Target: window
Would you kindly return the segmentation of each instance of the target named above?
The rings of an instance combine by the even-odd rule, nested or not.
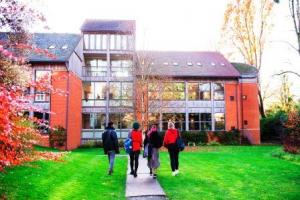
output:
[[[189,113],[189,130],[212,130],[212,128],[211,123],[212,125],[211,117],[211,113]]]
[[[93,59],[87,59],[86,61],[86,65],[87,65],[85,69],[85,76],[106,76],[107,74],[107,62],[105,58],[101,59],[95,59],[91,58]]]
[[[41,134],[49,134],[49,120],[50,116],[49,113],[42,112],[44,113],[39,112],[35,112],[34,111],[33,116],[36,118],[40,120],[40,122],[38,123],[36,123],[37,128]]]
[[[176,82],[171,82],[167,83],[164,83],[164,87],[162,96],[163,100],[184,100],[185,98],[185,85],[184,83]]]
[[[214,95],[214,100],[224,100],[224,85],[221,83],[213,83]]]
[[[111,82],[110,85],[110,90],[109,95],[110,103],[109,101],[110,106],[123,106],[132,107],[133,105],[132,99],[133,97],[133,83],[131,82]]]
[[[97,34],[96,37],[96,49],[99,50],[101,49],[101,35]]]
[[[128,49],[130,50],[134,50],[135,44],[134,43],[134,39],[133,35],[128,35]]]
[[[106,99],[106,83],[104,82],[83,82],[83,93],[82,97],[83,97],[82,105],[85,106],[105,106],[106,104],[104,100]]]
[[[50,84],[51,82],[51,71],[41,70],[36,70],[35,73],[35,81],[37,82],[41,82]],[[50,100],[50,95],[49,91],[40,91],[36,89],[34,95],[34,100],[37,102],[49,102]]]
[[[103,50],[107,49],[107,35],[102,35],[102,48]]]
[[[121,49],[121,35],[116,35],[116,49],[119,50]]]
[[[120,130],[116,131],[117,133],[119,138],[120,136],[123,138],[127,137],[129,135],[127,135],[129,130],[127,130],[132,128],[132,124],[134,120],[134,116],[133,113],[110,113],[109,116],[109,121],[112,121],[114,124],[114,128]]]
[[[225,130],[225,114],[223,113],[215,113],[215,130]]]
[[[84,49],[89,50],[105,50],[107,47],[107,35],[99,34],[84,34],[83,38],[84,42]]]
[[[234,101],[234,96],[230,96],[230,101]]]
[[[62,49],[67,49],[68,47],[68,45],[64,45],[63,44]]]
[[[188,99],[191,100],[199,100],[199,83],[188,83]]]
[[[126,50],[127,48],[127,35],[122,35],[122,50]]]
[[[88,34],[84,34],[84,49],[89,49],[89,35]]]
[[[159,100],[160,98],[160,94],[161,88],[160,88],[158,83],[149,83],[148,88],[148,96],[150,100]]]
[[[96,35],[92,34],[88,37],[90,37],[89,49],[94,50],[95,48],[95,36]]]
[[[54,49],[56,46],[53,44],[48,47],[50,49]]]
[[[115,49],[115,35],[110,35],[110,49],[113,50]]]
[[[211,84],[209,83],[200,83],[199,88],[200,86],[200,100],[211,100]]]
[[[188,67],[189,66],[193,66],[193,63],[191,62],[187,62]]]
[[[105,121],[106,123],[105,117],[106,119],[105,114],[97,113],[83,113],[82,116],[82,129],[105,129]]]
[[[175,123],[175,127],[180,130],[185,130],[185,114],[183,113],[164,113],[163,112],[162,117],[163,130],[167,130],[168,128],[168,122],[170,121],[174,123]]]
[[[132,73],[133,64],[132,60],[112,60],[111,63],[111,72],[112,76],[117,77],[127,77],[131,75]]]

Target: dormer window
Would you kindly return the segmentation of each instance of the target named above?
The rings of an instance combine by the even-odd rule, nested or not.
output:
[[[164,62],[163,64],[167,66],[168,64],[168,62]]]
[[[197,62],[197,66],[201,66],[203,65],[199,62]]]
[[[187,62],[188,67],[189,66],[193,66],[193,63],[191,62]]]
[[[51,45],[47,48],[51,49],[54,49],[55,47],[54,43],[53,45]]]
[[[64,45],[63,44],[62,49],[67,49],[68,47],[68,45]]]
[[[151,62],[151,65],[154,65],[154,62]]]
[[[213,62],[211,62],[211,65],[213,66],[217,65]]]
[[[174,67],[175,66],[176,66],[180,65],[176,62],[173,62]]]
[[[225,64],[223,63],[221,63],[221,66],[225,66]]]

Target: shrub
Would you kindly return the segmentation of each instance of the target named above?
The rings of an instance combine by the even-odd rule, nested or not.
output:
[[[212,141],[206,144],[209,146],[220,146],[221,144],[220,143],[215,141]]]
[[[284,150],[285,151],[291,153],[296,154],[300,153],[300,112],[296,111],[295,111],[288,113],[288,119],[285,125],[286,125],[287,131],[288,133],[284,140],[283,146]]]
[[[207,132],[203,131],[199,132],[189,132],[185,131],[181,133],[181,137],[183,138],[185,144],[191,143],[200,144],[207,143],[208,139]]]
[[[240,131],[236,129],[226,132],[224,132],[218,137],[220,137],[220,141],[222,144],[231,145],[239,145],[240,143]]]
[[[65,146],[66,142],[66,129],[64,127],[60,126],[56,126],[50,133],[49,138],[49,142],[51,147],[60,147]]]

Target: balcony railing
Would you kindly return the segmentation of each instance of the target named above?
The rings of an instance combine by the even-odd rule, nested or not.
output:
[[[82,67],[82,77],[103,77],[107,76],[107,70],[103,69],[104,68],[97,69],[93,69],[90,67]]]

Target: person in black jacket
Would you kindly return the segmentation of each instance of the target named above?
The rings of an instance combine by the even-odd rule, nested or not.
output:
[[[157,130],[157,126],[156,125],[152,125],[150,130],[147,134],[149,145],[150,152],[148,149],[148,157],[149,155],[148,164],[149,169],[150,167],[150,172],[153,172],[153,178],[156,179],[157,177],[157,170],[160,165],[159,156],[159,148],[162,146],[163,142],[162,138],[159,134]]]
[[[115,159],[115,154],[118,154],[119,152],[119,148],[117,135],[113,126],[113,122],[109,122],[104,133],[102,135],[102,139],[104,151],[104,153],[108,155],[109,167],[108,175],[109,174],[110,176],[113,172],[114,161]]]

